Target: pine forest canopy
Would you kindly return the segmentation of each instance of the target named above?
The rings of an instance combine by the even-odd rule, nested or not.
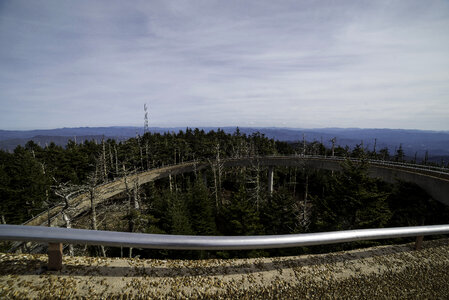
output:
[[[24,147],[18,145],[12,153],[0,151],[0,206],[2,218],[8,224],[20,224],[50,207],[60,205],[70,221],[78,227],[111,230],[154,233],[212,235],[238,235],[283,234],[365,228],[447,223],[449,215],[449,208],[435,201],[417,186],[402,182],[393,185],[367,177],[367,166],[363,158],[399,161],[405,161],[403,149],[399,147],[393,154],[386,148],[375,150],[358,145],[354,148],[335,146],[328,148],[318,141],[290,143],[269,139],[262,133],[242,134],[238,128],[231,134],[221,130],[206,132],[199,129],[189,129],[175,133],[148,133],[119,142],[113,139],[104,140],[98,143],[91,141],[79,143],[70,140],[64,148],[53,143],[43,148],[30,140]],[[130,188],[129,192],[119,196],[90,213],[93,217],[82,216],[76,221],[70,214],[67,199],[96,185],[143,170],[193,160],[211,161],[212,168],[200,174],[188,173]],[[294,153],[362,158],[362,163],[342,162],[343,171],[334,173],[323,170],[309,170],[305,168],[275,168],[276,188],[271,196],[267,191],[267,169],[257,166],[223,169],[221,162],[224,158],[276,155],[290,155]],[[273,255],[304,253],[309,249],[291,249],[242,252],[223,251],[219,252],[184,252],[153,250],[139,250],[139,255],[146,257],[219,257]],[[103,250],[101,255],[118,255],[114,249]],[[315,249],[338,249],[346,245],[334,246],[321,246]]]

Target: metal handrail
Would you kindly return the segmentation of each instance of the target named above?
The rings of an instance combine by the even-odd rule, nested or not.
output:
[[[413,169],[425,170],[429,170],[438,172],[447,173],[449,172],[449,168],[434,166],[418,164],[409,163],[405,162],[399,162],[384,160],[366,159],[367,162],[374,164],[388,165],[397,166],[402,166]],[[292,155],[278,155],[260,156],[259,158],[269,157],[280,158],[285,157],[287,158],[292,157],[309,158],[313,158],[330,160],[343,161],[347,159],[354,161],[361,161],[361,159],[356,158],[352,157],[336,156],[312,155],[301,155],[296,154]]]
[[[449,224],[438,225],[368,229],[363,229],[327,232],[297,234],[277,235],[243,236],[202,236],[180,235],[152,234],[105,231],[101,231],[35,226],[9,225],[0,225],[0,240],[21,241],[28,241],[46,243],[84,244],[123,247],[184,250],[237,250],[309,246],[357,241],[395,238],[404,237],[432,235],[449,234]]]

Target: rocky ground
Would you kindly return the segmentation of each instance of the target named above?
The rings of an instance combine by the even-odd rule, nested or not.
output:
[[[328,254],[296,256],[292,257],[223,260],[150,260],[82,257],[64,257],[64,268],[60,271],[49,271],[45,270],[47,255],[13,254],[0,254],[0,299],[48,298],[125,299],[135,298],[140,299],[163,298],[175,299],[182,298],[205,299],[260,299],[279,298],[292,299],[354,298],[369,299],[377,298],[398,299],[449,299],[449,239],[424,242],[422,250],[415,251],[412,244],[376,247]]]

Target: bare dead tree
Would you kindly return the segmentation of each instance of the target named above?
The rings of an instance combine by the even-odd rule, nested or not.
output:
[[[91,226],[93,230],[98,230],[97,223],[96,202],[97,195],[96,194],[96,190],[95,188],[98,183],[98,164],[96,164],[96,167],[94,172],[88,176],[89,192],[91,207]],[[101,255],[106,258],[106,254],[105,249],[103,245],[100,245]]]
[[[223,162],[220,157],[220,146],[219,142],[217,142],[216,147],[216,161],[218,180],[218,191],[220,195],[220,199],[221,199],[222,187],[222,178],[224,170],[224,166]]]
[[[128,198],[128,214],[130,217],[131,213],[131,195],[128,180],[128,173],[126,169],[125,164],[123,164],[122,167],[122,175],[124,179],[125,187],[126,194]],[[130,232],[132,232],[132,228],[133,226],[131,218],[129,218],[128,221],[128,228]],[[129,257],[132,257],[132,247],[130,247],[129,250]]]
[[[62,183],[56,185],[52,187],[54,194],[62,199],[62,203],[59,203],[62,207],[61,213],[66,224],[66,228],[71,228],[71,223],[75,213],[75,209],[72,207],[70,202],[73,198],[81,193],[85,192],[89,189],[85,186],[75,185],[68,182]],[[73,245],[69,243],[69,251],[70,257],[74,255]]]
[[[195,179],[198,178],[197,160],[196,162],[194,154],[193,155],[193,161],[194,161],[193,165],[193,169],[195,177]]]
[[[129,185],[128,174],[128,170],[127,172],[126,168],[124,163],[122,166],[122,176],[124,179],[125,187],[125,191],[128,198],[128,212],[130,215],[131,211],[132,203],[131,191]],[[132,229],[132,224],[130,223],[128,223],[130,232]]]
[[[56,204],[52,202],[49,197],[49,191],[47,188],[45,191],[45,198],[43,201],[45,205],[47,212],[47,226],[50,227],[51,227],[51,222],[50,209]],[[42,175],[45,176],[46,176],[46,174],[45,163],[40,163],[41,167]]]
[[[305,186],[304,197],[303,201],[299,201],[295,202],[292,206],[292,210],[294,214],[297,221],[297,226],[299,226],[305,231],[307,231],[311,222],[311,212],[310,208],[311,204],[308,201],[308,176],[307,174],[305,180],[304,184]]]
[[[334,157],[335,145],[336,141],[336,137],[335,137],[331,139],[332,145],[332,149],[331,147],[332,153],[332,157]]]
[[[138,144],[140,155],[141,170],[144,170],[143,159],[143,151],[142,144],[141,140],[142,140],[140,135],[136,133],[136,139]]]
[[[219,207],[219,197],[218,186],[217,173],[217,169],[215,163],[210,160],[208,160],[212,170],[214,180],[213,185],[213,187],[216,205],[217,211]]]
[[[112,148],[110,143],[108,143],[108,149],[110,161],[110,165],[111,173],[113,173],[113,171],[112,171],[114,167],[113,168],[114,164],[114,161],[112,152]]]
[[[136,184],[135,180],[132,182],[130,182],[129,177],[130,173],[126,170],[125,164],[123,164],[122,169],[122,175],[124,179],[125,187],[125,191],[128,198],[128,228],[129,232],[133,232],[134,230],[134,226],[133,213],[136,211],[136,205],[138,210],[138,204],[136,193],[136,191],[134,191],[139,188],[138,184],[137,182],[137,187],[136,189]],[[129,256],[131,259],[132,255],[132,247],[130,247],[129,250]],[[134,173],[136,173],[136,170],[134,170]]]
[[[106,153],[104,137],[102,139],[102,162],[103,170],[104,182],[106,182],[108,181],[107,166]]]
[[[118,153],[116,145],[114,145],[115,159],[115,164],[116,176],[119,176],[119,170],[118,157]]]
[[[249,146],[247,142],[243,139],[242,138],[240,142],[239,153],[239,157],[248,157],[249,155]]]
[[[146,163],[147,169],[148,171],[151,167],[150,162],[150,154],[149,143],[147,139],[145,142],[145,151]]]
[[[256,157],[258,153],[257,148],[256,150],[256,146],[253,139],[251,139],[249,143],[249,150],[248,148],[249,156],[252,157]]]
[[[308,179],[308,175],[306,175],[305,182],[304,200],[303,205],[303,210],[301,224],[303,228],[307,230],[309,225],[310,225],[310,221],[308,207],[308,185],[309,187]]]
[[[305,182],[304,200],[304,216],[305,214],[306,206],[307,206],[308,190],[308,175],[306,175]]]
[[[134,210],[139,210],[141,205],[140,204],[140,185],[138,181],[138,180],[137,176],[133,182],[133,206]]]
[[[221,160],[220,155],[220,146],[219,142],[217,142],[215,148],[216,156],[214,161],[208,160],[210,165],[211,165],[212,170],[214,179],[214,185],[213,185],[216,205],[217,211],[221,205],[222,197],[221,193],[222,191],[222,178],[224,167],[223,161]]]
[[[303,147],[302,151],[303,149],[302,156],[304,156],[306,155],[306,144],[305,139],[305,135],[303,132]]]
[[[260,180],[261,168],[259,163],[257,159],[256,162],[252,164],[250,168],[249,167],[250,176],[247,177],[247,182],[250,187],[248,190],[250,191],[249,196],[250,194],[250,200],[251,200],[255,203],[256,209],[258,212],[261,201],[261,184]]]

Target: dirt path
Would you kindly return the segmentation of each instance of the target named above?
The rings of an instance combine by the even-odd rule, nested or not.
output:
[[[0,299],[49,298],[131,298],[196,298],[215,299],[258,298],[262,299],[273,298],[297,299],[312,298],[358,298],[369,299],[378,298],[449,299],[449,239],[425,242],[422,251],[412,251],[412,244],[376,247],[337,253],[273,258],[222,260],[152,260],[78,257],[65,257],[63,270],[56,272],[45,271],[47,255],[0,254]]]

